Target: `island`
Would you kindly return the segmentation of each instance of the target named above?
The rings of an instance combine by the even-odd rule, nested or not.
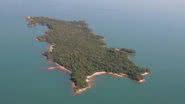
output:
[[[99,75],[110,75],[118,77],[126,77],[130,79],[134,80],[140,83],[144,82],[144,76],[150,73],[150,69],[146,68],[140,67],[135,64],[128,58],[130,54],[134,54],[135,50],[124,48],[118,48],[108,47],[103,37],[93,32],[85,21],[72,21],[58,20],[53,18],[47,17],[35,17],[28,16],[26,19],[30,27],[38,25],[45,26],[49,29],[42,35],[36,38],[39,41],[48,43],[49,47],[47,51],[42,54],[50,61],[56,64],[56,66],[48,68],[49,70],[56,69],[61,70],[69,73],[74,93],[76,95],[80,94],[92,86],[91,83],[94,78]]]

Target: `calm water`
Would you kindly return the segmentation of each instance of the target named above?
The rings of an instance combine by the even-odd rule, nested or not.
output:
[[[182,104],[185,100],[185,40],[185,0],[1,0],[0,3],[0,60],[0,104],[81,104]],[[152,76],[147,77],[146,83],[142,84],[138,84],[126,78],[124,79],[114,79],[109,76],[99,76],[96,81],[96,86],[80,96],[72,96],[71,86],[68,75],[58,71],[48,71],[47,68],[50,64],[40,55],[46,48],[48,44],[35,42],[35,37],[42,33],[45,29],[40,27],[29,29],[26,25],[24,17],[29,15],[34,16],[48,16],[68,20],[77,20],[82,19],[87,21],[92,29],[105,37],[109,46],[114,47],[126,47],[136,49],[137,53],[133,60],[139,65],[149,67],[152,69]]]

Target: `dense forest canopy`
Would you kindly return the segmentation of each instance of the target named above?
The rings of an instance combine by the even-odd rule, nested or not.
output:
[[[46,26],[48,27],[48,31],[45,32],[45,34],[37,38],[40,41],[48,42],[49,44],[53,45],[53,49],[54,50],[45,52],[44,55],[49,59],[63,66],[72,72],[70,76],[71,76],[71,80],[75,83],[76,89],[84,88],[87,86],[86,77],[93,74],[93,73],[102,71],[115,73],[119,74],[123,73],[128,75],[128,78],[138,81],[142,79],[143,79],[142,73],[147,72],[149,72],[149,69],[145,68],[139,67],[132,62],[132,61],[128,59],[128,55],[132,53],[135,53],[135,50],[123,48],[109,48],[107,47],[103,37],[96,34],[90,29],[89,30],[88,24],[84,21],[68,21],[58,20],[46,17],[30,17],[26,19],[30,22],[28,24],[32,26],[37,24],[41,25]]]

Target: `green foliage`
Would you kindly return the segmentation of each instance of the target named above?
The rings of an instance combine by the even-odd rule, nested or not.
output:
[[[135,53],[135,51],[130,49],[120,48],[122,49],[118,50],[111,48],[106,47],[106,44],[102,39],[103,39],[103,37],[95,34],[89,29],[87,24],[83,21],[67,21],[57,20],[45,17],[32,17],[30,21],[31,24],[39,24],[48,27],[48,31],[42,36],[38,37],[38,40],[43,41],[45,41],[51,44],[54,44],[54,48],[52,52],[46,52],[50,59],[65,67],[71,71],[72,72],[71,76],[71,80],[74,82],[78,89],[79,88],[83,88],[87,86],[87,84],[85,80],[87,76],[92,74],[98,71],[103,71],[117,73],[124,73],[128,75],[128,77],[134,80],[138,80],[143,79],[142,73],[146,71],[150,72],[149,71],[149,69],[140,68],[128,59],[128,54],[131,53]]]

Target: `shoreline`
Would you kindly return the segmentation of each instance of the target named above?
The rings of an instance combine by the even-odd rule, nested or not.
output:
[[[123,77],[127,78],[129,76],[126,74],[122,74],[124,73],[118,74],[110,72],[100,71],[102,72],[95,72],[95,73],[91,75],[86,77],[86,81],[88,84],[88,86],[84,88],[78,89],[79,90],[75,91],[75,95],[79,95],[84,92],[88,89],[92,87],[92,83],[91,83],[94,79],[96,76],[105,75],[110,75],[114,77],[123,78]],[[136,82],[140,83],[144,83],[145,81],[145,79],[142,79]],[[145,76],[149,74],[150,73],[146,72],[142,74],[141,75]],[[73,88],[75,88],[74,82],[73,84]]]
[[[75,91],[75,95],[79,95],[84,92],[88,89],[92,87],[92,82],[96,76],[105,75],[109,75],[121,78],[123,77],[127,77],[128,75],[121,73],[123,74],[118,74],[110,72],[100,71],[102,72],[96,72],[93,74],[89,76],[87,76],[85,81],[87,82],[88,86],[84,88],[78,89],[79,90]],[[73,88],[75,88],[75,86],[73,83]]]
[[[66,72],[70,74],[73,73],[71,71],[67,69],[63,66],[62,66],[57,63],[53,63],[57,66],[49,67],[48,70],[56,70],[54,69]]]
[[[140,75],[145,76],[149,75],[149,72],[145,72]]]
[[[121,73],[119,74],[110,72],[100,71],[101,72],[96,72],[86,77],[85,81],[87,82],[87,87],[78,89],[76,89],[76,87],[73,81],[71,81],[72,83],[72,88],[74,92],[74,95],[79,95],[87,90],[92,87],[92,81],[94,81],[94,80],[97,76],[104,75],[110,75],[114,77],[123,78],[123,77],[127,78],[128,76],[127,74]],[[68,72],[66,73],[71,74],[72,72],[63,66],[62,66],[55,62],[55,65],[57,65],[53,67],[49,67],[48,70],[55,70],[53,69],[59,70],[64,72]],[[145,81],[145,79],[140,79],[142,80],[136,81],[136,82],[140,83],[144,83]],[[149,74],[149,72],[145,72],[140,75],[145,76]]]
[[[115,49],[114,53],[118,53],[117,51],[123,52],[126,54],[118,54],[121,56],[119,57],[124,56],[125,60],[118,60],[121,62],[125,61],[129,63],[127,64],[128,68],[123,68],[125,67],[120,66],[120,71],[116,71],[115,73],[111,70],[109,69],[105,71],[104,67],[102,66],[97,66],[99,67],[97,72],[92,70],[93,71],[87,71],[81,72],[83,71],[78,71],[75,73],[74,77],[75,75],[74,79],[72,73],[73,71],[70,66],[67,69],[68,64],[72,64],[68,61],[64,66],[59,57],[60,55],[53,53],[53,49],[59,53],[59,54],[63,54],[63,51],[65,54],[65,51],[59,49],[57,49],[61,47],[53,47],[56,46],[52,43],[57,43],[55,40],[51,41],[48,40],[53,37],[49,36],[54,33],[57,32],[62,32],[63,34],[63,31],[58,29],[60,26],[60,28],[64,26],[64,27],[72,29],[80,29],[76,27],[75,22],[74,24],[69,21],[64,21],[58,24],[58,20],[47,18],[49,17],[35,17],[27,16],[25,18],[28,23],[28,26],[33,26],[38,25],[45,26],[49,29],[44,33],[49,37],[43,36],[45,35],[36,38],[36,40],[41,42],[45,42],[49,44],[47,51],[46,50],[43,54],[47,59],[48,61],[56,65],[47,69],[49,70],[54,70],[54,69],[66,72],[71,76],[72,87],[75,95],[81,94],[83,92],[92,87],[92,82],[97,77],[95,76],[106,75],[110,75],[114,77],[123,78],[121,77],[126,77],[139,83],[143,83],[145,81],[144,76],[148,75],[150,73],[149,69],[147,69],[143,71],[137,71],[137,69],[142,69],[138,67],[134,68],[128,66],[131,65],[135,66],[135,64],[130,62],[129,61],[129,56],[131,53],[135,53],[135,51],[131,49],[123,48],[113,48],[111,49]],[[77,24],[79,24],[81,30],[79,31],[85,30],[82,32],[86,33],[87,30],[90,30],[87,25],[87,29],[83,27],[83,21],[82,23],[77,21]],[[98,37],[94,37],[91,43],[96,43],[101,40],[96,40],[99,39],[104,39],[104,37],[98,35],[96,36]],[[106,47],[106,44],[99,43],[94,45],[99,46],[105,46],[105,50],[101,50],[100,52],[107,52],[109,49],[109,47]],[[105,65],[110,66],[108,65],[112,64],[116,66],[120,65],[115,62],[113,63],[105,61]],[[85,67],[81,64],[84,64],[84,63],[77,63],[75,64],[79,64],[79,68],[77,69],[82,69],[84,70],[88,67]],[[90,57],[99,56],[99,52],[98,54],[91,55],[83,56],[82,58],[85,57],[89,58]],[[86,52],[86,44],[84,48],[83,45],[79,47],[81,48],[79,49],[85,49],[81,51],[83,55],[84,53],[82,52]],[[105,58],[102,54],[101,56],[97,58],[103,59],[101,61],[108,59],[113,59],[108,57]],[[68,54],[71,56],[69,58],[76,60],[73,62],[77,62],[80,60],[76,59],[74,59],[72,55]],[[91,31],[87,31],[88,35],[92,35]],[[70,25],[66,25],[69,23],[75,25],[74,27]],[[98,65],[103,63],[98,61],[97,64]],[[91,65],[92,63],[88,62],[90,63],[85,63],[87,65]],[[61,38],[59,41],[64,42]],[[65,31],[70,33],[72,31],[68,30],[70,31]],[[70,44],[69,48],[73,48]],[[71,42],[70,39],[66,42]],[[92,50],[96,49],[99,50],[99,48],[95,48]],[[127,59],[125,56],[128,56],[128,61]],[[112,57],[116,59],[118,57]],[[83,83],[79,82],[83,80]],[[42,21],[42,20],[46,20],[47,21]],[[126,73],[121,73],[121,72],[125,72]],[[81,56],[79,56],[80,58],[81,60]],[[77,77],[75,76],[77,73]],[[74,53],[77,54],[78,56],[78,53]],[[94,34],[96,35],[97,34],[93,33]],[[107,54],[104,55],[107,56]],[[52,23],[49,22],[51,21]],[[86,23],[85,26],[86,28]],[[57,28],[56,30],[54,29]],[[54,31],[49,31],[52,30]],[[58,61],[53,61],[56,60]],[[124,70],[126,71],[121,71]],[[78,79],[80,80],[75,80]]]
[[[73,88],[74,95],[79,95],[86,91],[87,90],[92,87],[92,81],[94,81],[94,80],[97,76],[104,75],[110,75],[114,77],[123,78],[123,77],[127,78],[128,76],[127,74],[121,73],[119,74],[110,72],[100,71],[101,72],[96,72],[90,75],[86,76],[85,82],[86,81],[87,83],[87,87],[78,89],[76,89],[76,87],[73,81],[71,81],[72,85],[72,90]],[[55,69],[60,71],[67,72],[69,74],[73,73],[72,72],[63,66],[55,62],[52,62],[56,65],[52,67],[47,68],[49,69],[47,70],[55,70]],[[54,50],[53,46],[55,45],[49,44],[48,49],[49,52],[52,52],[53,48]],[[136,82],[140,83],[140,84],[145,82],[145,79],[140,79],[142,80],[136,81]],[[145,72],[140,75],[144,76],[147,76],[149,73],[150,72]]]
[[[86,76],[85,82],[86,81],[87,83],[87,87],[78,89],[76,89],[76,87],[73,81],[70,82],[72,82],[72,86],[74,93],[74,95],[79,95],[84,92],[88,89],[92,87],[92,81],[97,77],[95,76],[106,75],[110,75],[114,77],[122,78],[125,77],[125,78],[129,76],[128,75],[123,73],[118,74],[116,73],[111,72],[99,71],[101,72],[96,72],[90,75]],[[57,63],[52,61],[52,63],[53,63],[57,66],[49,67],[48,70],[55,70],[55,69],[60,71],[67,72],[69,74],[73,73],[72,72],[63,66]],[[54,48],[55,45],[53,44],[49,44],[48,47],[48,52],[52,52]],[[26,21],[30,22],[32,21],[31,16],[29,16],[25,18],[28,20]],[[145,79],[140,79],[142,80],[136,81],[136,82],[140,83],[144,83],[145,81]],[[140,75],[145,76],[149,74],[149,72],[145,72]],[[117,51],[121,50],[117,48],[116,48]],[[37,41],[39,41],[37,37],[36,40]]]

